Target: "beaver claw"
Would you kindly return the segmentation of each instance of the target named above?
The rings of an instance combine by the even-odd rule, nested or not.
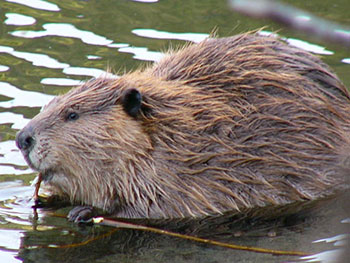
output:
[[[70,222],[72,222],[82,224],[92,224],[93,222],[92,220],[94,216],[94,211],[93,207],[89,206],[76,206],[78,207],[74,207],[68,214],[67,217]]]

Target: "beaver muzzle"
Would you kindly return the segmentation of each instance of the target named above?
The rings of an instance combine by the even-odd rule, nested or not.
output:
[[[31,148],[32,149],[35,142],[34,138],[33,137],[33,130],[31,126],[27,127],[26,127],[17,133],[16,138],[16,144],[19,149],[23,152],[30,152]]]
[[[27,163],[32,167],[32,164],[30,160],[29,155],[31,151],[34,147],[35,143],[34,134],[34,130],[31,125],[27,125],[27,126],[17,133],[16,138],[16,144],[17,146],[21,151]]]
[[[45,142],[46,147],[43,147],[43,141],[40,137],[36,123],[30,122],[21,130],[17,133],[16,138],[16,143],[29,167],[36,171],[41,173],[42,180],[46,182],[52,180],[52,178],[58,174],[62,175],[57,168],[58,167],[50,162],[49,148]]]

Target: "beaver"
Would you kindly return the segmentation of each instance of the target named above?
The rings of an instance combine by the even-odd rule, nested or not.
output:
[[[282,206],[296,202],[321,199],[338,193],[348,188],[346,181],[347,173],[341,172],[348,167],[350,118],[350,96],[346,88],[331,69],[317,57],[307,52],[287,44],[275,37],[262,35],[256,31],[225,38],[209,38],[198,44],[193,44],[168,53],[157,63],[123,75],[118,78],[102,77],[90,80],[64,94],[55,98],[17,134],[16,141],[30,167],[42,174],[43,181],[51,188],[54,194],[68,198],[72,204],[98,208],[111,215],[127,218],[167,219],[176,218],[198,218],[258,207]]]

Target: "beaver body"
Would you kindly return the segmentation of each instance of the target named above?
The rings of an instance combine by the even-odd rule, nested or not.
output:
[[[94,206],[119,217],[136,218],[170,218],[199,217],[249,208],[288,204],[301,201],[313,200],[336,194],[340,190],[347,188],[345,181],[346,173],[340,172],[346,167],[349,149],[350,107],[349,93],[334,73],[318,58],[302,50],[289,46],[275,38],[262,36],[256,33],[224,38],[210,39],[168,54],[158,63],[151,67],[124,75],[117,79],[103,78],[93,79],[50,102],[17,136],[17,144],[31,167],[41,173],[44,180],[56,194],[68,197],[72,203]]]

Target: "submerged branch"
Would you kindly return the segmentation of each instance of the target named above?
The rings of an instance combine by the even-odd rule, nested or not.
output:
[[[186,235],[159,229],[157,228],[144,226],[107,219],[100,217],[94,219],[94,223],[97,224],[119,228],[123,228],[130,229],[146,231],[161,234],[180,238],[193,241],[228,248],[238,250],[242,250],[254,252],[258,253],[262,253],[275,255],[296,256],[305,256],[309,255],[308,253],[296,251],[284,251],[267,249],[256,247],[252,247],[236,245],[202,238]]]

